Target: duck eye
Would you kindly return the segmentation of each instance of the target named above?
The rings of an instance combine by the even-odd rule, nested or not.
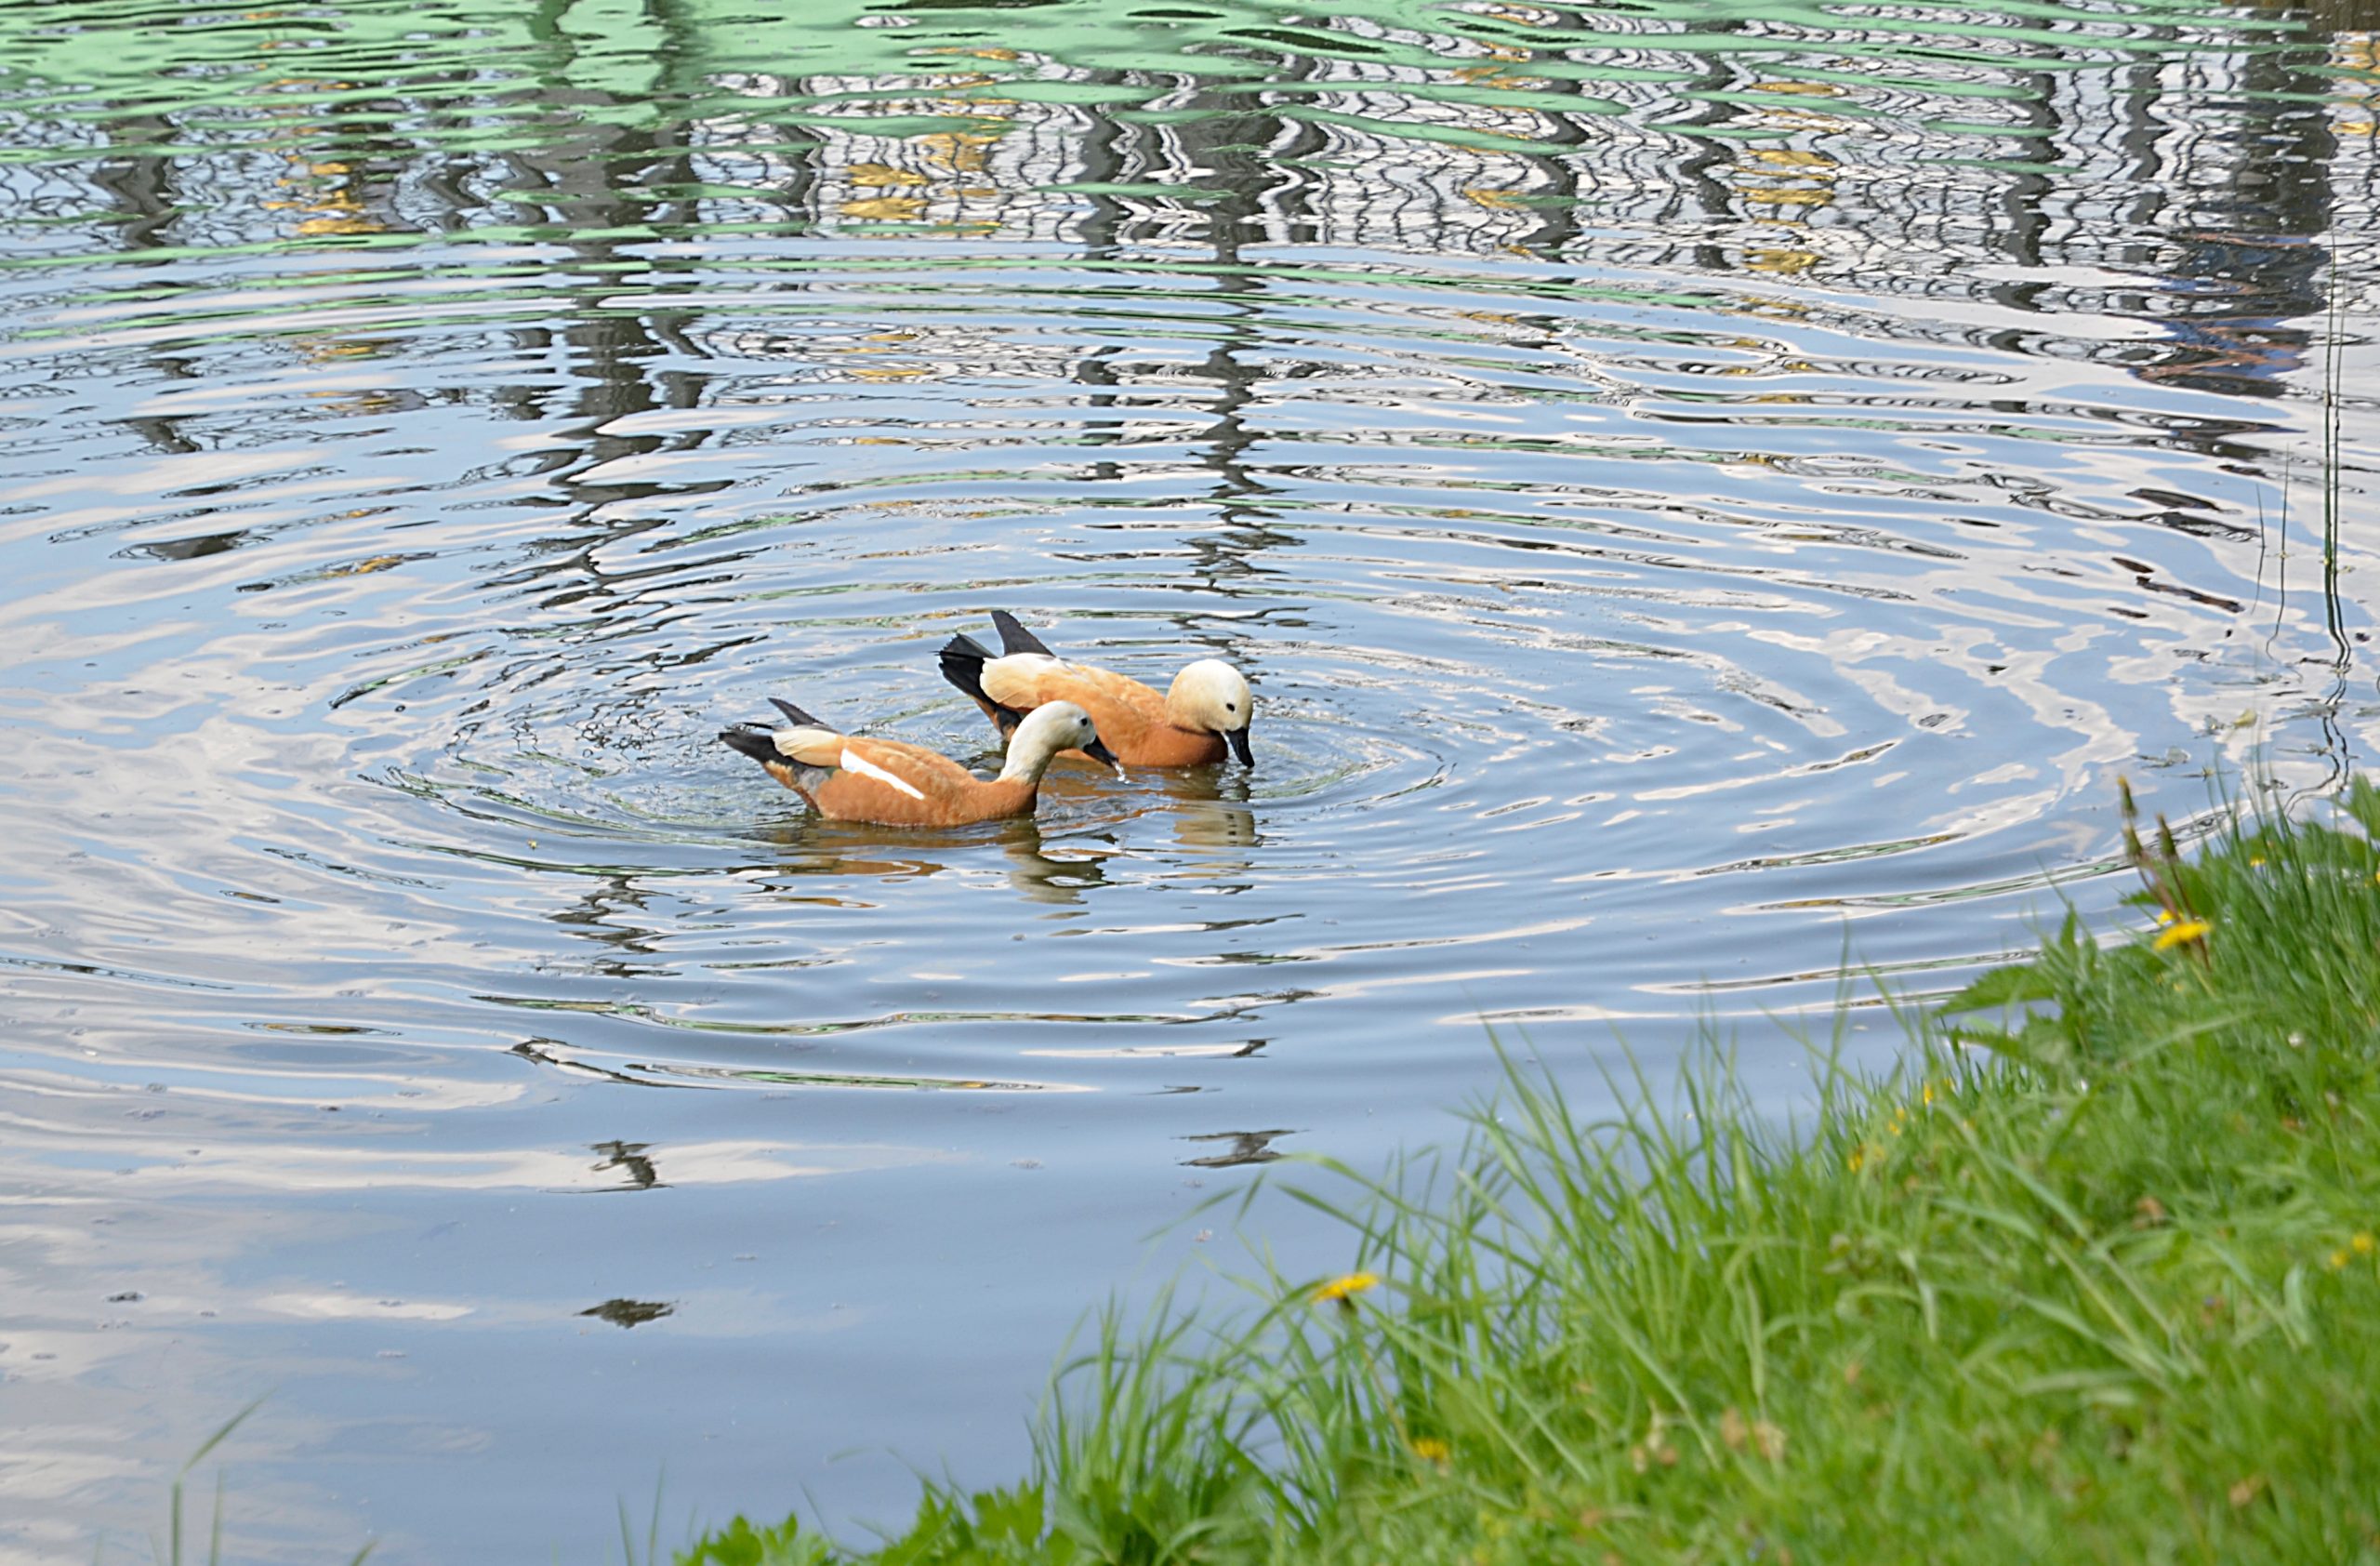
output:
[[[1236,712],[1236,703],[1232,702],[1226,702],[1225,707],[1227,712]]]

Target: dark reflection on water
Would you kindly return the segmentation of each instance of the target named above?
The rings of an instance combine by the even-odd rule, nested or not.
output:
[[[135,0],[24,8],[0,26],[0,1187],[1,1380],[22,1452],[0,1456],[0,1562],[68,1561],[155,1521],[172,1472],[231,1411],[274,1394],[232,1442],[231,1533],[253,1559],[592,1557],[666,1466],[673,1505],[893,1513],[919,1462],[999,1477],[1062,1334],[1090,1304],[1202,1252],[1166,1222],[1292,1151],[1368,1162],[1427,1137],[1493,1074],[1483,1019],[1596,1086],[1622,1035],[1657,1071],[1706,1014],[1738,1028],[1755,1090],[1795,1103],[1802,1060],[1772,1017],[1829,998],[1845,954],[1922,991],[2023,945],[2049,890],[2110,906],[2115,773],[2185,822],[2207,818],[2206,764],[2264,752],[2284,790],[2334,781],[2372,730],[2363,510],[2373,445],[2374,20],[2359,8],[1431,4],[1355,0],[1314,16],[1255,4],[345,3],[243,13]],[[997,606],[1152,682],[1208,655],[1247,669],[1263,698],[1253,773],[1054,773],[1038,819],[930,834],[818,823],[710,737],[779,697],[990,765],[990,732],[934,674],[933,649]],[[1301,1215],[1258,1205],[1250,1239],[1319,1272],[1345,1258]]]
[[[1267,1131],[1217,1133],[1192,1136],[1184,1139],[1195,1143],[1228,1145],[1214,1153],[1182,1161],[1186,1167],[1223,1168],[1272,1161],[1285,1155],[1272,1145],[1276,1139],[1296,1134],[1290,1130],[1276,1129]]]

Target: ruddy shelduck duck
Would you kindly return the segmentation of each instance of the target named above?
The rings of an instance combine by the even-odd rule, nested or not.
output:
[[[997,656],[966,633],[954,636],[939,653],[941,668],[947,681],[972,698],[1005,736],[1044,702],[1069,701],[1090,713],[1101,737],[1125,764],[1152,767],[1193,766],[1222,761],[1227,744],[1243,764],[1253,765],[1249,737],[1253,698],[1247,680],[1228,663],[1200,658],[1182,669],[1165,694],[1120,674],[1059,657],[1011,615],[995,609],[991,615],[1002,639],[1002,652]]]
[[[1006,765],[997,779],[984,781],[936,751],[899,741],[840,734],[790,702],[772,698],[790,725],[774,731],[754,726],[727,729],[718,736],[723,743],[758,762],[779,783],[801,795],[820,815],[830,819],[907,826],[955,826],[1029,814],[1035,809],[1039,783],[1051,759],[1062,750],[1078,750],[1123,772],[1082,707],[1064,701],[1043,704],[1016,723],[1008,742]]]

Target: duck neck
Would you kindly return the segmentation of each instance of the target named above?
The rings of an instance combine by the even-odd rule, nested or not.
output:
[[[1055,752],[1045,744],[1028,738],[1012,744],[1005,764],[998,778],[999,782],[1038,785]]]

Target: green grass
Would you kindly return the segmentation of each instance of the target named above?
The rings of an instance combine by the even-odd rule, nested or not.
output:
[[[1862,1081],[1821,1062],[1820,1111],[1793,1135],[1763,1120],[1713,1053],[1666,1107],[1633,1082],[1617,1119],[1584,1121],[1549,1077],[1516,1066],[1458,1153],[1374,1182],[1334,1171],[1343,1200],[1297,1193],[1343,1217],[1365,1288],[1318,1300],[1320,1280],[1256,1277],[1254,1305],[1221,1329],[1169,1306],[1130,1328],[1111,1313],[1037,1428],[1031,1470],[1016,1486],[972,1494],[930,1487],[909,1531],[853,1558],[796,1524],[713,1533],[681,1566],[758,1566],[824,1560],[1545,1562],[2380,1561],[2380,792],[2359,781],[2321,823],[2237,823],[2185,862],[2161,820],[2146,844],[2126,829],[2147,919],[2104,946],[2070,916],[2031,962],[1988,975],[1945,1007],[1905,1018],[1915,1042],[1897,1072]]]

